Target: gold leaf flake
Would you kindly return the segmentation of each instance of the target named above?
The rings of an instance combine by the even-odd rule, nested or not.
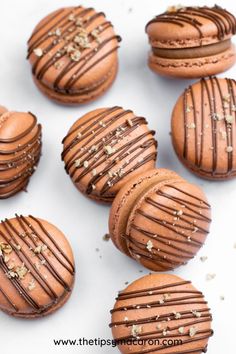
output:
[[[29,291],[33,291],[31,290],[35,289],[36,285],[35,284],[34,278],[33,280],[32,278],[28,285],[28,286]]]
[[[147,245],[146,243],[146,248],[147,248],[150,253],[153,247],[153,244],[151,240],[148,240]]]
[[[106,146],[104,146],[104,151],[105,149],[106,154],[110,155],[116,152],[116,149],[108,145]]]
[[[192,326],[194,327],[190,327],[189,331],[189,335],[190,337],[194,337],[196,335],[197,331],[196,327]]]
[[[191,311],[194,316],[198,318],[199,318],[201,317],[201,313],[196,310],[193,310]]]
[[[186,125],[188,129],[195,129],[196,127],[195,123],[193,122],[191,123],[189,123]]]
[[[134,325],[133,325],[131,329],[131,332],[132,336],[137,337],[138,335],[138,334],[142,333],[142,326]]]
[[[75,50],[77,51],[72,52],[70,56],[71,58],[74,62],[78,62],[79,61],[81,56],[81,52],[79,50]]]
[[[43,55],[43,50],[40,48],[35,48],[37,49],[33,49],[35,50],[33,51],[36,56],[38,57],[42,57]]]
[[[234,120],[234,117],[231,115],[226,115],[225,120],[228,122],[226,123],[232,124]]]
[[[75,159],[75,167],[80,167],[81,163],[81,159],[77,159],[76,161]]]
[[[233,147],[231,146],[227,146],[226,148],[226,152],[229,153],[231,153],[233,151]]]

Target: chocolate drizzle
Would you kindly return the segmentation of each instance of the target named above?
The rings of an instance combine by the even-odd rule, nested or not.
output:
[[[49,308],[58,303],[66,294],[72,290],[73,280],[69,284],[65,281],[63,273],[66,272],[73,279],[75,270],[72,262],[61,248],[59,242],[47,230],[43,222],[32,216],[25,217],[16,215],[16,219],[6,219],[0,223],[0,247],[3,243],[13,250],[6,259],[4,255],[4,250],[0,254],[0,277],[6,277],[0,288],[0,295],[2,294],[9,304],[12,309],[6,309],[7,312],[13,313],[17,316],[32,316],[46,312]],[[42,305],[38,297],[30,288],[30,281],[33,282],[35,288],[39,287],[44,295],[50,299],[46,305]],[[30,307],[25,314],[19,298],[23,299],[25,303]],[[16,270],[21,264],[25,271],[23,276]],[[64,289],[64,293],[60,296],[58,290],[58,284]],[[12,291],[11,286],[15,288],[15,293]],[[14,263],[14,269],[10,264]],[[19,303],[16,307],[14,302]],[[63,268],[63,272],[59,271]]]
[[[173,9],[157,16],[147,24],[146,29],[150,24],[155,23],[168,23],[173,24],[179,27],[183,27],[187,24],[192,26],[197,30],[199,34],[199,38],[203,38],[203,33],[202,28],[203,24],[200,18],[208,20],[216,26],[217,30],[217,34],[218,40],[222,40],[225,36],[236,33],[236,21],[235,17],[226,10],[216,5],[214,7],[210,8],[206,6],[202,7],[184,7]]]
[[[41,152],[41,125],[37,124],[37,118],[32,113],[28,113],[29,117],[29,123],[32,119],[32,122],[21,134],[15,135],[13,131],[13,136],[6,139],[4,137],[0,138],[0,199],[7,198],[26,188],[29,181],[30,177],[34,172],[40,158]],[[15,112],[6,112],[0,116],[0,130],[5,124],[9,124],[7,119],[12,119],[10,115],[15,115],[15,120],[20,119]]]
[[[62,158],[65,162],[65,169],[78,187],[85,181],[86,185],[86,194],[97,194],[105,200],[113,199],[115,193],[109,191],[119,182],[128,175],[151,161],[155,161],[157,143],[153,136],[156,132],[150,131],[147,127],[147,121],[142,117],[137,117],[129,110],[124,110],[120,107],[115,106],[89,116],[89,118],[77,124],[63,140],[64,146]],[[139,128],[143,125],[143,129]]]
[[[118,43],[121,39],[111,31],[112,24],[105,19],[105,14],[101,12],[97,13],[91,8],[84,9],[80,6],[72,9],[63,9],[50,16],[46,22],[34,31],[29,41],[28,58],[33,62],[32,67],[33,75],[44,85],[48,86],[47,82],[44,79],[50,70],[54,81],[49,83],[49,87],[58,93],[74,95],[83,94],[94,90],[100,86],[106,78],[96,82],[91,87],[82,87],[77,85],[80,81],[82,77],[113,53],[119,48]],[[39,52],[37,59],[37,51]]]
[[[131,256],[141,262],[146,260],[152,265],[151,269],[160,268],[160,270],[169,270],[181,265],[193,258],[203,243],[207,234],[209,233],[210,215],[210,205],[203,199],[196,195],[188,193],[189,186],[182,183],[180,189],[178,181],[174,180],[172,183],[168,182],[159,188],[154,192],[147,193],[146,197],[137,208],[132,211],[132,222],[125,237],[128,250]]]
[[[187,161],[191,161],[194,170],[198,171],[206,176],[224,178],[228,176],[235,175],[236,171],[236,167],[234,157],[236,105],[236,98],[235,81],[230,79],[219,79],[215,77],[211,77],[208,79],[201,79],[200,84],[200,95],[197,93],[195,85],[191,86],[185,90],[183,99],[184,121],[184,136],[183,159]],[[194,129],[194,137],[190,132],[189,128]],[[209,148],[209,141],[213,144]],[[209,110],[209,115],[206,114],[207,110]],[[221,157],[225,154],[225,158]],[[207,157],[211,155],[210,159]]]
[[[181,281],[175,282],[174,280],[162,286],[156,286],[143,288],[139,289],[139,284],[136,291],[124,291],[119,293],[115,307],[111,310],[112,318],[112,322],[110,326],[113,330],[114,338],[119,346],[119,344],[132,346],[132,341],[143,340],[144,345],[139,346],[135,344],[136,351],[131,351],[136,354],[163,352],[163,346],[158,344],[148,345],[148,340],[152,340],[175,339],[179,339],[182,341],[171,346],[171,353],[176,354],[184,354],[206,352],[207,346],[201,343],[199,347],[199,342],[204,339],[203,343],[207,343],[207,339],[213,334],[211,327],[212,316],[202,293],[194,289],[189,281]],[[197,329],[195,335],[190,335],[191,328]],[[166,348],[166,353],[169,353],[167,346]],[[138,329],[138,333],[134,332]],[[122,336],[118,335],[122,332]],[[149,276],[146,276],[147,281]]]

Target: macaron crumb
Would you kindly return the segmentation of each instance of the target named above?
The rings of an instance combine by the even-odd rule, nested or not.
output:
[[[216,274],[214,273],[208,273],[206,276],[206,280],[209,281],[213,280],[216,276]]]
[[[103,237],[103,241],[109,242],[107,241],[109,241],[111,237],[110,234],[105,234]]]
[[[200,258],[201,262],[205,262],[208,258],[208,256],[201,256]]]

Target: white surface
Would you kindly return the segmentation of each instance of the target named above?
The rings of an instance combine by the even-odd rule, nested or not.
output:
[[[174,3],[170,1],[147,0],[143,1],[119,0],[113,1],[105,0],[83,1],[82,4],[104,11],[115,26],[117,33],[123,37],[119,54],[120,60],[120,69],[118,77],[112,89],[103,97],[94,103],[76,108],[62,107],[51,102],[39,93],[31,79],[30,67],[26,59],[26,42],[34,27],[42,17],[61,6],[78,5],[76,1],[56,0],[1,0],[1,13],[0,32],[1,44],[0,67],[0,103],[13,110],[32,111],[43,125],[43,154],[39,166],[28,187],[28,193],[21,193],[11,199],[0,202],[0,219],[13,216],[15,212],[37,216],[48,220],[56,225],[66,234],[72,245],[75,256],[77,269],[76,286],[69,302],[58,312],[47,318],[31,321],[18,320],[0,313],[0,353],[11,354],[16,352],[20,354],[38,353],[118,353],[118,349],[107,347],[55,347],[52,339],[112,337],[108,326],[110,319],[109,311],[113,306],[116,292],[124,288],[127,281],[131,281],[149,272],[117,251],[111,242],[105,242],[101,239],[107,231],[109,207],[97,204],[83,197],[74,187],[65,172],[60,157],[62,139],[76,119],[86,112],[96,108],[117,105],[132,109],[138,114],[147,117],[150,127],[156,130],[159,143],[158,166],[173,169],[189,180],[203,187],[213,207],[213,221],[210,234],[206,244],[194,260],[184,267],[178,269],[175,273],[191,281],[205,293],[213,312],[215,336],[209,342],[208,354],[234,353],[235,343],[235,328],[233,318],[236,314],[235,304],[236,290],[235,284],[236,252],[235,218],[236,180],[228,182],[209,182],[196,178],[181,166],[172,149],[169,135],[171,111],[176,99],[189,82],[163,79],[153,74],[146,66],[148,46],[144,28],[147,21]],[[231,0],[218,0],[218,4],[236,13],[236,7]],[[205,5],[205,1],[185,1],[185,5]],[[208,283],[205,279],[207,273],[216,273],[216,278]],[[232,69],[226,75],[235,79],[236,69]],[[208,255],[208,259],[204,264],[198,259],[202,255]],[[206,1],[207,5],[213,5],[215,1]],[[220,301],[220,295],[225,295],[225,301]]]

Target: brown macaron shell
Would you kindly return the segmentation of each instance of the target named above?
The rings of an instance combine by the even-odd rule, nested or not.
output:
[[[186,281],[177,276],[168,274],[153,274],[142,277],[131,284],[123,291],[119,293],[114,307],[111,312],[112,316],[110,327],[111,327],[114,339],[116,341],[121,353],[126,354],[130,353],[135,354],[147,353],[174,354],[188,354],[193,353],[200,354],[207,351],[208,342],[213,333],[211,326],[212,317],[208,306],[203,294],[194,287],[190,281]],[[173,343],[168,345],[168,341]]]
[[[59,308],[66,302],[70,295],[73,287],[75,275],[73,254],[70,246],[64,235],[56,227],[44,220],[39,219],[32,216],[25,217],[16,215],[14,219],[6,219],[0,223],[0,309],[10,315],[27,319],[45,316],[52,313]]]
[[[193,258],[203,244],[209,231],[210,221],[210,207],[203,192],[196,186],[189,183],[171,171],[162,169],[150,171],[148,173],[140,175],[129,182],[129,185],[122,188],[115,199],[111,209],[109,223],[109,231],[112,239],[117,248],[149,269],[156,271],[164,271],[173,269],[186,263]]]
[[[236,20],[234,15],[216,5],[212,8],[206,7],[171,7],[164,13],[157,16],[147,24],[146,29],[152,49],[149,55],[149,65],[152,70],[163,75],[184,78],[194,78],[217,74],[226,70],[233,66],[236,60],[235,48],[231,41],[232,36],[236,33]]]
[[[235,80],[212,77],[200,81],[187,88],[177,101],[172,114],[172,142],[177,155],[183,164],[190,170],[203,178],[215,180],[224,180],[236,176],[236,84]]]
[[[120,37],[116,35],[111,22],[107,21],[104,13],[98,12],[91,8],[78,7],[73,7],[63,8],[49,15],[38,24],[28,42],[28,57],[32,67],[33,77],[36,84],[43,93],[50,98],[64,104],[78,104],[85,103],[94,99],[103,94],[111,85],[115,79],[118,67],[118,57],[117,52],[119,45]]]
[[[40,158],[41,152],[41,125],[37,123],[37,118],[31,113],[10,112],[6,110],[0,117],[0,199],[8,198],[20,191],[25,189],[31,176],[34,172]]]
[[[74,123],[63,141],[64,147],[62,158],[65,163],[65,168],[75,185],[82,193],[91,198],[100,201],[107,202],[111,202],[117,193],[129,179],[138,174],[142,171],[146,171],[154,168],[157,154],[157,143],[154,137],[155,132],[148,129],[146,118],[136,116],[131,110],[126,110],[115,105],[114,107],[97,109],[88,113]]]

